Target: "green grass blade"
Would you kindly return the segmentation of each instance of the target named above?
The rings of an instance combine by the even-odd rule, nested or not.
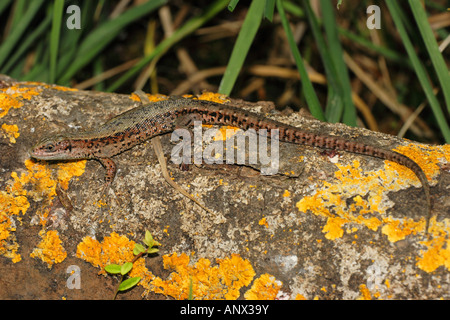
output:
[[[412,69],[412,66],[409,60],[406,60],[404,56],[393,50],[387,47],[377,45],[372,42],[368,40],[362,36],[355,34],[348,30],[338,26],[339,34],[347,38],[353,42],[361,46],[371,50],[381,55],[387,59],[398,64],[398,65],[405,66]]]
[[[285,14],[284,8],[280,0],[277,0],[276,3],[277,9],[281,19],[282,24],[286,34],[290,48],[297,66],[301,78],[303,90],[308,107],[312,115],[316,118],[320,120],[325,121],[325,117],[319,101],[312,84],[309,78],[301,56],[297,46],[294,39],[289,23]]]
[[[55,0],[53,8],[53,19],[51,32],[50,39],[50,75],[49,82],[54,84],[56,77],[56,68],[58,57],[58,52],[60,36],[62,18],[64,6],[64,0]]]
[[[327,38],[328,48],[327,52],[330,52],[329,56],[336,70],[337,82],[341,88],[340,92],[344,110],[342,119],[345,124],[352,126],[356,126],[356,110],[352,100],[350,80],[348,72],[343,56],[343,52],[339,38],[337,24],[334,13],[334,10],[330,1],[328,0],[320,0],[323,17],[323,22]]]
[[[239,1],[240,0],[230,0],[228,6],[227,6],[229,11],[232,12],[233,12]]]
[[[6,39],[0,46],[0,67],[4,65],[8,58],[11,52],[18,43],[22,35],[25,31],[41,6],[44,0],[36,0],[30,2],[28,8],[25,13],[21,18],[20,22],[16,27],[11,30],[11,32]]]
[[[178,29],[169,37],[164,40],[156,46],[153,52],[146,56],[116,81],[106,89],[109,92],[114,91],[150,62],[156,57],[170,49],[174,45],[189,34],[196,30],[225,8],[226,8],[229,0],[217,0],[206,9],[205,13],[201,16],[195,17],[186,22],[183,26]]]
[[[413,67],[430,105],[442,133],[447,143],[450,143],[450,129],[436,97],[434,94],[425,69],[415,52],[415,50],[411,42],[401,19],[399,12],[401,11],[396,1],[386,1],[390,13],[399,33]]]
[[[329,122],[339,122],[342,116],[344,107],[342,89],[339,82],[335,65],[331,57],[331,53],[320,30],[319,24],[315,15],[311,8],[309,1],[305,0],[303,2],[305,13],[307,17],[324,66],[325,71],[327,78],[329,91],[328,93],[326,111],[325,109],[326,120]]]
[[[447,107],[448,112],[450,112],[450,76],[449,71],[442,55],[440,51],[432,30],[428,21],[426,13],[422,6],[421,2],[417,0],[409,0],[410,6],[418,26],[432,63],[440,83],[443,92]]]
[[[68,83],[71,78],[82,68],[87,64],[92,61],[94,57],[98,54],[118,35],[125,26],[151,12],[158,8],[167,2],[167,0],[152,0],[131,8],[119,16],[102,24],[90,33],[81,44],[77,53],[75,61],[70,65],[65,73],[58,81],[63,84]]]
[[[28,35],[20,45],[18,49],[14,51],[13,55],[9,58],[5,65],[2,69],[5,74],[13,73],[19,75],[20,73],[15,69],[19,60],[30,48],[36,41],[40,37],[42,37],[50,25],[53,16],[47,15],[46,17],[33,32]]]
[[[241,70],[247,54],[261,23],[265,5],[265,1],[253,0],[250,6],[240,31],[236,41],[229,61],[225,72],[220,84],[218,92],[226,95],[230,95],[236,80]]]
[[[3,12],[9,5],[12,1],[13,0],[4,0],[0,1],[0,14],[4,13]]]
[[[273,19],[274,10],[275,6],[275,0],[266,0],[264,13],[264,17],[270,21],[271,23]]]

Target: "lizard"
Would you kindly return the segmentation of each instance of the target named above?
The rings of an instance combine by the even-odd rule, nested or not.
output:
[[[279,141],[331,150],[342,151],[374,157],[395,162],[408,168],[417,176],[421,183],[426,198],[427,208],[427,214],[426,233],[428,229],[432,209],[431,205],[430,186],[423,170],[414,160],[400,153],[371,145],[345,139],[337,136],[316,134],[302,128],[289,125],[237,107],[229,104],[222,104],[214,102],[189,98],[169,98],[169,99],[141,105],[116,116],[97,128],[88,131],[76,133],[57,134],[40,140],[29,152],[30,157],[39,160],[63,160],[94,159],[99,161],[106,169],[104,188],[109,188],[114,179],[117,169],[112,157],[125,151],[151,138],[171,132],[180,127],[187,127],[197,120],[209,125],[227,125],[237,127],[245,130],[252,129],[256,131],[263,129],[267,130],[267,135],[277,128]]]

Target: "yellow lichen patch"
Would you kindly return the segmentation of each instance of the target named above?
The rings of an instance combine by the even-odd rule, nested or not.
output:
[[[224,103],[228,101],[229,101],[226,96],[218,93],[208,92],[204,92],[199,96],[196,98],[200,100],[205,100],[214,102],[219,103]]]
[[[278,293],[282,286],[282,282],[279,281],[269,274],[262,274],[259,278],[255,279],[251,288],[244,295],[245,299],[250,300],[274,300],[277,296]]]
[[[409,146],[400,146],[393,150],[405,155],[417,163],[422,169],[428,178],[429,179],[435,177],[439,172],[439,168],[438,164],[441,158],[449,156],[450,153],[447,149],[447,153],[445,150],[445,147],[435,146],[427,146],[426,149],[429,152],[424,152],[419,146],[412,144],[407,145]],[[403,166],[393,162],[387,161],[388,165],[387,169],[390,167],[401,174],[403,179],[413,180],[420,184],[419,180],[412,171],[407,168]]]
[[[48,88],[49,88],[61,91],[78,91],[78,89],[74,88],[67,87],[55,85],[51,85],[53,86],[48,86]]]
[[[9,110],[12,108],[20,108],[23,104],[20,100],[30,100],[34,96],[39,94],[43,90],[41,89],[27,87],[23,87],[11,86],[11,87],[0,89],[0,118],[1,118],[8,114]]]
[[[9,138],[10,143],[16,143],[16,137],[17,139],[20,135],[17,125],[12,125],[2,124],[1,128],[3,132],[3,137],[8,139]]]
[[[324,227],[322,231],[322,232],[326,233],[325,236],[328,239],[333,240],[342,237],[344,231],[342,228],[343,225],[348,222],[348,221],[349,220],[338,217],[332,217],[328,218],[327,223]]]
[[[21,256],[18,252],[19,247],[14,234],[11,233],[17,229],[13,225],[11,218],[4,210],[4,195],[2,190],[0,193],[0,254],[8,258],[12,259],[13,264],[21,260]]]
[[[62,262],[68,256],[62,245],[57,231],[53,230],[45,232],[45,230],[41,230],[39,234],[41,236],[42,240],[30,255],[33,258],[39,258],[47,264],[50,269],[54,264]]]
[[[78,244],[76,253],[77,257],[82,259],[101,269],[98,273],[106,275],[105,266],[111,264],[122,264],[126,262],[131,262],[134,258],[133,249],[135,245],[134,241],[130,240],[125,236],[121,236],[114,232],[109,236],[105,237],[102,242],[100,242],[88,236],[84,238],[82,242]],[[147,286],[154,277],[151,273],[145,266],[145,261],[142,257],[133,263],[133,268],[129,274],[130,277],[141,277],[140,285]]]
[[[259,220],[258,224],[260,225],[264,225],[267,229],[268,227],[268,223],[265,216],[264,218],[263,216],[263,218]]]
[[[424,230],[426,222],[423,219],[419,221],[414,221],[413,219],[407,218],[401,220],[395,220],[391,218],[387,218],[383,220],[385,224],[382,228],[382,233],[387,235],[389,241],[394,242],[402,240],[407,236],[411,234],[416,234],[418,230]]]
[[[427,246],[427,250],[421,250],[421,256],[422,257],[418,258],[417,266],[421,269],[427,272],[433,272],[438,268],[442,266],[446,268],[450,272],[450,241],[449,237],[450,231],[448,220],[448,218],[446,222],[433,223],[433,227],[430,232],[429,240],[421,242],[426,246]],[[435,220],[434,218],[431,220]]]
[[[167,98],[167,96],[160,94],[146,94],[150,102],[155,102],[168,99]],[[136,93],[132,93],[130,96],[130,99],[134,101],[141,102],[142,102],[140,98]]]
[[[240,129],[236,127],[228,126],[222,126],[217,130],[216,134],[213,139],[215,141],[224,141],[232,137],[237,134],[237,132],[242,129]],[[211,125],[203,125],[203,127],[207,127],[208,128],[213,126]]]
[[[121,236],[114,232],[109,236],[105,237],[102,242],[100,242],[88,236],[84,238],[82,242],[78,244],[76,256],[82,259],[96,267],[100,267],[101,269],[100,274],[106,274],[104,267],[109,264],[120,264],[132,261],[134,257],[133,250],[135,243],[134,241],[130,240],[125,236]]]
[[[28,174],[22,174],[20,180],[21,184],[31,183],[33,187],[29,194],[36,201],[43,201],[43,205],[39,207],[38,211],[36,213],[40,220],[41,224],[45,224],[47,220],[48,211],[46,208],[51,204],[52,200],[56,195],[56,187],[58,183],[65,189],[68,189],[68,184],[71,178],[75,176],[80,176],[85,170],[86,160],[83,160],[58,164],[57,178],[53,180],[52,172],[45,162],[36,161],[28,159],[24,162],[28,170]]]
[[[61,185],[64,189],[68,189],[68,184],[71,179],[76,176],[81,176],[85,171],[87,160],[82,160],[78,161],[58,164],[58,170],[57,172],[58,180]]]
[[[365,284],[361,284],[363,285],[360,285],[360,289],[361,295],[358,299],[359,300],[371,300],[372,298],[371,294],[369,290]]]
[[[189,257],[185,254],[178,255],[175,253],[169,256],[167,255],[163,256],[164,268],[173,270],[167,280],[156,277],[151,284],[155,293],[160,293],[178,299],[188,299],[190,288],[192,292],[193,299],[237,299],[239,296],[239,288],[249,285],[255,274],[251,264],[236,254],[232,254],[231,258],[217,259],[218,266],[211,267],[210,260],[201,258],[194,266],[189,265]]]
[[[312,196],[305,197],[296,204],[299,211],[305,212],[309,210],[314,214],[324,216],[331,220],[322,231],[327,233],[326,238],[334,239],[343,235],[342,227],[346,222],[358,223],[374,231],[384,224],[383,231],[391,241],[396,241],[412,233],[423,232],[425,228],[425,216],[418,222],[409,221],[398,223],[385,217],[386,211],[392,204],[388,201],[387,192],[408,188],[412,184],[420,188],[420,182],[412,171],[405,167],[390,161],[385,161],[385,170],[369,171],[363,172],[358,161],[354,161],[351,165],[336,164],[339,169],[335,174],[340,183],[333,183],[323,182],[322,187],[317,188]],[[412,144],[407,147],[398,147],[397,151],[406,155],[418,163],[430,179],[439,173],[438,163],[443,159],[449,159],[449,148],[443,147],[429,147],[427,152]],[[334,215],[344,220],[333,220]],[[352,202],[344,201],[352,197]],[[382,215],[379,218],[373,215]]]
[[[11,172],[11,179],[6,182],[5,190],[0,190],[0,254],[13,259],[13,263],[21,260],[20,256],[17,252],[19,247],[13,234],[16,229],[16,225],[14,215],[24,214],[30,206],[27,197],[27,192],[23,187],[24,183],[23,180],[27,180],[27,175],[18,176],[16,172]]]
[[[12,97],[8,94],[5,93],[3,88],[3,90],[0,90],[0,118],[1,118],[8,114],[9,110],[12,108],[19,108],[24,104],[19,101],[19,100]]]
[[[23,186],[28,183],[33,184],[33,188],[30,192],[30,196],[31,194],[35,200],[52,199],[56,194],[55,188],[56,188],[57,181],[52,178],[51,170],[42,162],[36,162],[30,159],[25,160],[25,165],[28,171],[25,175],[23,172],[18,180],[21,186]]]
[[[42,225],[45,225],[49,213],[48,208],[56,194],[56,189],[57,181],[52,178],[51,170],[43,163],[27,159],[25,162],[26,172],[19,174],[16,171],[11,173],[11,179],[6,182],[5,190],[0,191],[0,254],[13,259],[13,261],[20,261],[20,257],[17,253],[18,246],[12,233],[16,230],[13,215],[25,214],[30,206],[28,199],[30,197],[36,201],[43,201],[43,205],[38,208],[36,214],[39,218]],[[58,179],[63,187],[67,188],[68,181],[73,177],[83,173],[86,161],[73,162],[59,165],[58,175]],[[25,188],[27,184],[31,184],[32,188],[29,192]]]

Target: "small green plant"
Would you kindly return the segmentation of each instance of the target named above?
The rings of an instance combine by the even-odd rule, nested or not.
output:
[[[105,271],[111,274],[121,274],[121,279],[118,287],[116,291],[113,299],[115,299],[117,295],[120,291],[125,291],[130,289],[137,285],[141,279],[140,277],[136,277],[128,278],[124,280],[125,276],[131,271],[134,262],[144,255],[156,253],[160,250],[153,246],[160,246],[160,243],[154,240],[150,232],[146,230],[144,239],[143,241],[146,246],[136,243],[133,250],[133,253],[135,256],[131,262],[127,262],[121,265],[115,264],[110,264],[105,266]]]

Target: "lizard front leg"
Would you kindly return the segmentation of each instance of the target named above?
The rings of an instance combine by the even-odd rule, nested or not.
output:
[[[104,192],[109,188],[115,177],[117,171],[117,167],[115,163],[112,159],[108,158],[96,158],[104,167],[106,170],[105,179],[105,183],[103,191]]]

